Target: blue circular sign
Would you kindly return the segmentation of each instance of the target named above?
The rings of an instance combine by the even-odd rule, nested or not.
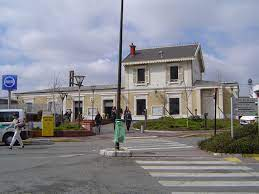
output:
[[[3,81],[4,86],[8,88],[11,88],[15,86],[16,82],[14,78],[15,77],[10,76],[6,76]]]

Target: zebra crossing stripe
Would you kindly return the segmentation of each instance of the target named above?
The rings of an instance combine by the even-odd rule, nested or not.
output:
[[[187,178],[199,178],[203,177],[210,178],[218,178],[218,177],[222,178],[227,177],[225,178],[234,177],[259,177],[259,173],[176,173],[158,172],[150,172],[149,174],[154,177],[173,177],[182,178],[180,177]]]
[[[161,185],[169,187],[258,187],[259,189],[259,181],[158,181]]]
[[[223,161],[143,161],[137,160],[136,163],[141,164],[147,165],[148,164],[152,164],[169,165],[183,165],[187,164],[194,165],[217,165],[224,164],[222,165],[227,164],[236,164],[235,162]]]
[[[184,147],[185,145],[170,144],[166,145],[145,145],[137,146],[139,145],[125,146],[128,148],[149,148],[164,147]]]
[[[144,169],[149,170],[247,170],[252,170],[252,169],[245,166],[140,166]]]
[[[189,148],[193,148],[193,146],[177,146],[179,147],[173,146],[175,147],[161,147],[147,148],[130,148],[129,150],[133,151],[144,150],[153,150],[162,149],[160,150],[165,149],[182,149]]]

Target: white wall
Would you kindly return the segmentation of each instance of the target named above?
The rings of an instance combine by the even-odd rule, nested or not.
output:
[[[134,68],[144,65],[134,66],[127,66],[125,69],[125,74],[124,78],[125,82],[125,89],[131,89],[129,90],[139,89],[143,89],[164,88],[170,88],[183,87],[186,85],[188,87],[192,86],[192,66],[191,62],[180,62],[176,63],[150,64],[148,65],[149,71],[149,82],[148,84],[140,85],[136,85],[133,81],[133,72]],[[183,82],[175,83],[171,84],[167,83],[167,76],[166,74],[167,70],[167,66],[168,66],[172,64],[178,64],[178,65],[183,67],[184,71],[184,78],[185,84]]]

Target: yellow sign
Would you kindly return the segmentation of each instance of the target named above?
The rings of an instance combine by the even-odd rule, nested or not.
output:
[[[54,136],[54,116],[42,116],[42,136]]]

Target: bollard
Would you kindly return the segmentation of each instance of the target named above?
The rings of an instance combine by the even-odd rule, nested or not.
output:
[[[142,124],[141,127],[141,133],[144,133],[144,128]]]

